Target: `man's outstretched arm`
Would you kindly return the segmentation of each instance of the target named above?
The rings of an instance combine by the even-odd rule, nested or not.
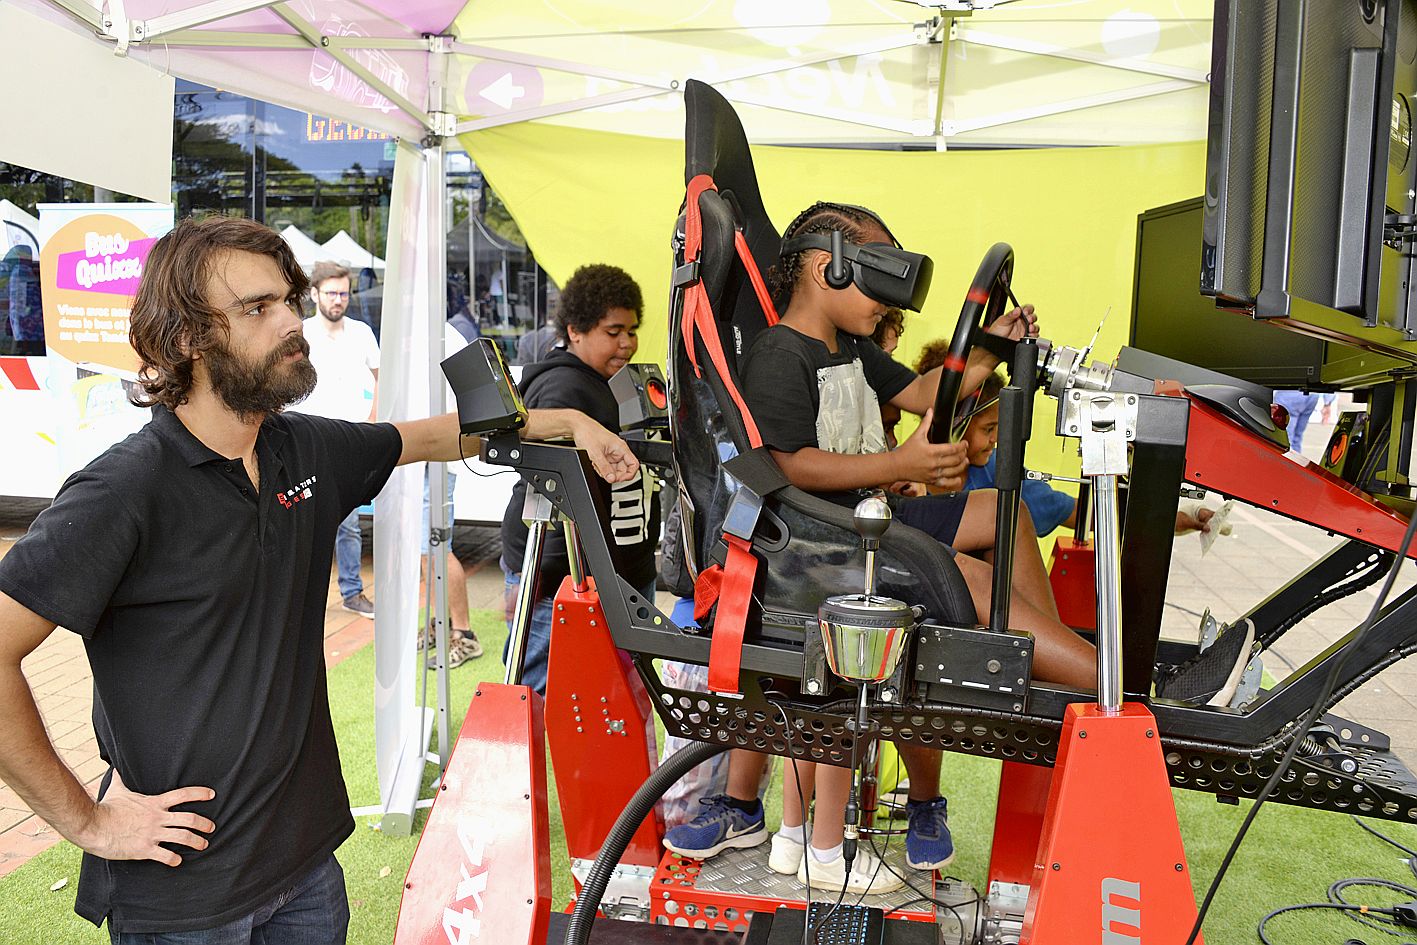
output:
[[[103,802],[95,802],[59,757],[48,736],[20,664],[56,627],[4,593],[0,593],[0,716],[8,723],[0,727],[0,778],[13,789],[28,806],[67,839],[83,849],[105,859],[151,859],[172,866],[180,865],[181,857],[158,844],[166,842],[203,850],[209,842],[197,832],[210,833],[215,824],[200,815],[170,810],[178,804],[210,800],[215,793],[207,787],[186,787],[156,796],[139,795],[126,789],[116,770]]]
[[[610,482],[627,481],[638,472],[639,464],[627,445],[617,436],[580,411],[572,409],[529,409],[526,427],[521,432],[522,439],[543,440],[571,437],[578,447],[586,450],[597,473]],[[459,447],[460,431],[457,414],[450,413],[423,420],[394,423],[403,438],[403,448],[398,461],[400,465],[422,461],[447,462],[477,455],[481,445],[478,437],[461,437],[461,451]]]

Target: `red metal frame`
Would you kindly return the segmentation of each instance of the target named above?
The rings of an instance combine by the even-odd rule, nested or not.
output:
[[[1316,526],[1352,538],[1393,551],[1399,550],[1408,521],[1363,491],[1328,472],[1320,466],[1257,435],[1191,396],[1184,476],[1187,481]],[[1158,385],[1158,393],[1174,396],[1183,396],[1171,385]],[[1416,548],[1409,556],[1417,557]]]
[[[1155,720],[1145,706],[1126,702],[1118,713],[1109,715],[1095,704],[1072,704],[1067,709],[1033,872],[1021,945],[1183,945],[1197,911]]]
[[[650,699],[631,662],[612,642],[593,581],[580,593],[566,577],[554,599],[552,643],[549,659],[546,705],[547,741],[550,747],[569,854],[572,858],[595,859],[614,822],[655,768],[653,714]],[[639,827],[620,862],[654,868],[661,861],[663,825],[653,813]]]
[[[697,885],[703,861],[666,852],[657,870],[651,886],[651,922],[662,925],[705,928],[718,931],[745,932],[754,913],[758,911],[774,912],[781,906],[806,909],[806,901],[700,889]],[[916,905],[892,911],[891,917],[927,922],[937,921],[933,909],[923,909]],[[919,886],[928,878],[931,894],[935,893],[934,874],[919,873]]]
[[[1006,761],[1002,763],[987,883],[1031,884],[1053,777],[1053,769],[1019,762]]]
[[[482,682],[476,692],[408,872],[396,928],[395,945],[465,945],[472,942],[541,945],[546,941],[551,900],[551,875],[542,698],[527,687]]]
[[[1049,578],[1061,621],[1074,629],[1095,630],[1096,622],[1095,549],[1090,541],[1079,541],[1072,537],[1058,537],[1052,551],[1049,566]]]

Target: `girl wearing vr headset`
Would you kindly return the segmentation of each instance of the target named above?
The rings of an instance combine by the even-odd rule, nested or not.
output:
[[[929,287],[931,260],[903,250],[879,216],[861,207],[818,202],[797,216],[784,232],[780,262],[767,275],[781,321],[760,333],[748,353],[742,371],[745,399],[775,460],[794,485],[853,507],[861,496],[852,490],[887,488],[902,482],[923,482],[947,491],[899,501],[894,517],[952,547],[981,621],[989,620],[996,499],[992,489],[961,493],[968,467],[965,443],[930,443],[927,437],[941,372],[938,368],[922,376],[892,360],[869,338],[890,306],[919,311]],[[900,884],[864,849],[849,867],[842,859],[842,824],[850,771],[823,765],[814,775],[798,772],[805,795],[814,779],[817,801],[808,854],[804,806],[791,773],[785,777],[783,828],[773,839],[770,866],[806,878],[801,865],[809,854],[813,887],[879,893]],[[1041,679],[1088,689],[1095,687],[1095,650],[1060,621],[1027,507],[1020,509],[1010,623],[1036,636],[1034,672]],[[755,785],[765,757],[739,751],[730,762],[729,795],[704,802],[710,806],[700,820],[666,834],[665,845],[689,855],[709,856],[726,847],[762,843],[761,808],[751,787],[740,796],[733,786]],[[945,799],[938,794],[940,753],[903,744],[899,750],[911,777],[906,861],[916,869],[938,869],[953,857]],[[885,403],[924,417],[915,434],[888,452],[879,410]],[[1022,306],[997,319],[988,332],[1013,340],[1038,333],[1032,306]],[[972,393],[995,368],[999,359],[977,347],[965,365],[961,396]]]

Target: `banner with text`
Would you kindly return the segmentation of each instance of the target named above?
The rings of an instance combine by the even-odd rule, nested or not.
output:
[[[149,410],[133,407],[128,396],[136,391],[138,360],[128,341],[129,313],[147,255],[158,238],[173,227],[174,215],[171,205],[140,203],[110,203],[102,204],[40,204],[41,274],[45,343],[50,363],[51,390],[55,399],[56,434],[61,476],[80,468],[113,443],[139,428],[150,416]]]

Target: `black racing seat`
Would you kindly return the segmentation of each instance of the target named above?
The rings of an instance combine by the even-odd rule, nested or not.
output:
[[[753,535],[752,549],[762,563],[758,593],[763,608],[771,612],[814,615],[824,598],[861,589],[864,563],[850,509],[791,487],[764,447],[753,449],[748,430],[751,420],[734,400],[739,391],[738,361],[769,322],[734,243],[740,231],[759,271],[765,274],[778,255],[781,238],[764,209],[746,137],[732,106],[710,86],[691,79],[686,86],[686,184],[702,174],[711,177],[718,190],[705,190],[697,200],[702,219],[702,249],[696,274],[706,292],[724,358],[717,364],[700,331],[691,331],[694,359],[684,343],[685,284],[676,285],[671,297],[669,375],[672,432],[689,566],[695,575],[712,560],[721,560],[724,523],[735,494],[744,484],[767,499]],[[975,608],[951,553],[931,536],[897,522],[887,531],[878,556],[878,592],[924,608],[926,616],[941,623],[975,625]],[[676,240],[676,283],[689,283],[695,273],[685,271],[685,216],[681,215]],[[748,635],[755,630],[750,613]]]

